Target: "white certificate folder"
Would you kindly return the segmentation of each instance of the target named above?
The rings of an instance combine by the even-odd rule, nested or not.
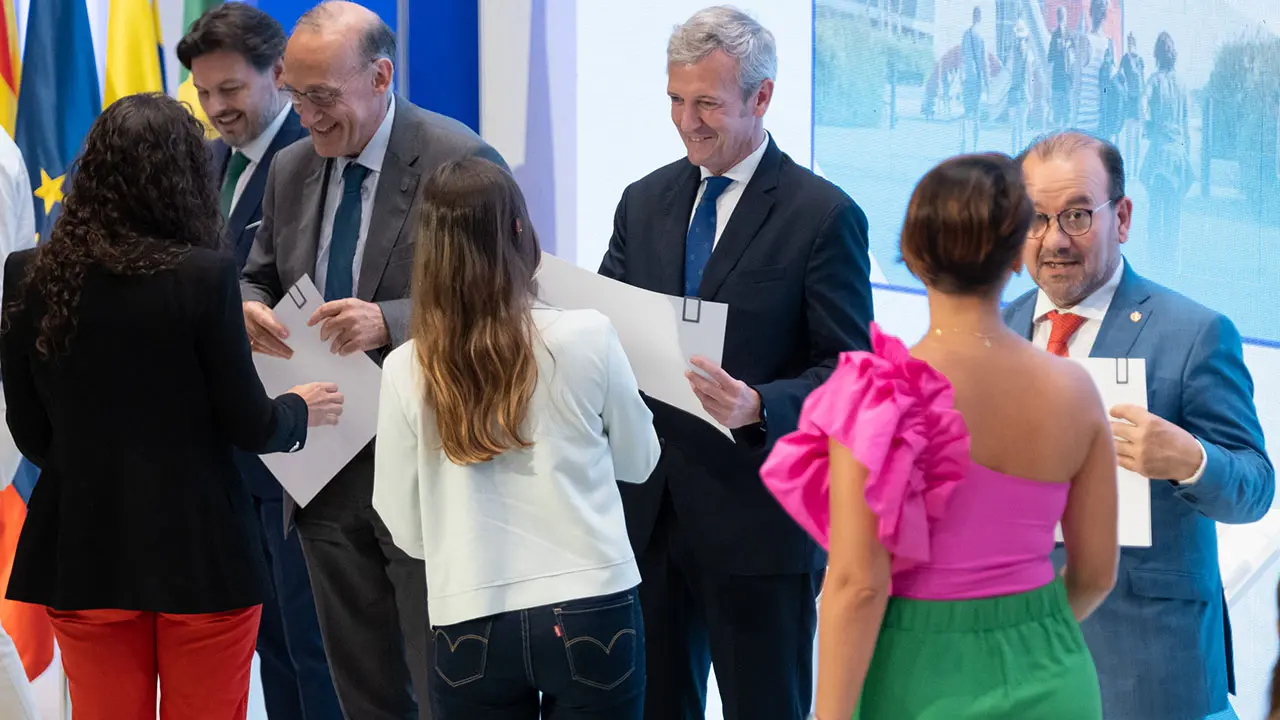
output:
[[[1090,373],[1108,411],[1115,406],[1126,404],[1148,409],[1145,359],[1111,358],[1087,358],[1075,360]],[[1118,540],[1122,547],[1150,547],[1152,543],[1150,480],[1118,466],[1117,470],[1118,492]],[[1057,540],[1062,541],[1061,527],[1057,531]]]
[[[293,351],[292,357],[286,360],[257,353],[253,356],[260,377],[269,395],[277,396],[296,386],[313,382],[334,382],[344,397],[343,413],[337,426],[310,427],[305,447],[296,453],[276,453],[262,456],[263,462],[297,503],[305,507],[325,485],[373,439],[376,433],[381,376],[381,369],[364,352],[341,356],[331,352],[330,343],[320,339],[321,324],[308,328],[307,321],[325,301],[309,277],[303,276],[275,308],[276,319],[290,332],[286,342]]]

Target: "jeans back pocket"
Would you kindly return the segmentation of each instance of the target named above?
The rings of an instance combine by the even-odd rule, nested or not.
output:
[[[492,620],[486,619],[465,622],[449,626],[436,628],[434,632],[435,670],[442,680],[452,687],[458,687],[482,679],[485,672]]]
[[[564,644],[571,676],[574,681],[600,690],[613,690],[636,674],[639,644],[642,640],[637,601],[633,591],[612,595],[570,602],[556,608],[555,612]]]

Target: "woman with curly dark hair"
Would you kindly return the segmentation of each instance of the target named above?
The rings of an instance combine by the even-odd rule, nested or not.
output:
[[[161,718],[225,720],[245,717],[251,664],[266,579],[250,497],[232,460],[232,445],[261,453],[301,448],[309,426],[336,423],[343,400],[331,384],[303,385],[273,400],[267,396],[254,368],[244,327],[234,260],[218,252],[219,216],[200,125],[181,104],[160,94],[128,96],[108,107],[91,128],[60,218],[42,247],[10,255],[4,269],[4,310],[0,349],[8,423],[20,451],[41,469],[18,545],[7,597],[48,607],[78,720],[155,718],[158,678]]]

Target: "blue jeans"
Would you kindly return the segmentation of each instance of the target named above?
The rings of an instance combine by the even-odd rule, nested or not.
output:
[[[435,720],[567,720],[642,720],[645,683],[645,660],[643,624],[637,591],[632,589],[625,592],[511,612],[431,629],[434,633],[436,668],[430,679]]]

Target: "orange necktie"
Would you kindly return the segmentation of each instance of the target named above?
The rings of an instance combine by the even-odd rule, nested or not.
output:
[[[1083,316],[1072,313],[1063,314],[1055,310],[1049,312],[1046,317],[1051,323],[1051,332],[1047,347],[1048,352],[1061,357],[1068,357],[1068,342],[1087,319]]]

